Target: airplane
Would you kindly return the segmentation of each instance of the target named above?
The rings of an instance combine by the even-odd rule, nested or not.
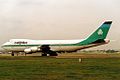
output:
[[[38,40],[22,39],[12,39],[2,45],[1,47],[6,50],[12,53],[11,54],[13,57],[14,55],[14,53],[17,52],[23,52],[27,54],[32,53],[38,52],[42,52],[42,56],[47,56],[48,53],[50,57],[51,56],[58,56],[57,52],[73,52],[79,50],[88,48],[102,45],[107,44],[111,41],[107,39],[106,38],[106,37],[110,28],[110,27],[112,23],[112,21],[105,21],[98,29],[89,36],[87,38],[83,39],[67,40]]]

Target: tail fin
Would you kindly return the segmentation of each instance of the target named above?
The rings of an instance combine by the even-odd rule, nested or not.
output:
[[[105,21],[96,31],[85,40],[81,43],[86,44],[91,43],[101,40],[99,41],[104,41],[104,40],[106,37],[108,33],[110,27],[112,23],[112,21]]]

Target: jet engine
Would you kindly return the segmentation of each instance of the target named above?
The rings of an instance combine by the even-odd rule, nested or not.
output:
[[[32,52],[37,52],[38,51],[38,47],[32,47],[30,48]]]
[[[27,53],[33,53],[39,51],[40,51],[39,47],[30,47],[32,48],[25,49],[24,52]]]
[[[29,49],[25,49],[24,52],[27,53],[32,53],[32,51],[29,47]]]

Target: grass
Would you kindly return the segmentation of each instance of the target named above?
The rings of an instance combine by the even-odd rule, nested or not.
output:
[[[20,56],[21,57],[2,56],[0,58],[0,80],[120,80],[120,59],[118,58],[108,58],[106,59],[102,58],[98,58],[90,59],[92,58],[86,59],[88,58],[82,60],[81,64],[79,61],[78,63],[78,59],[59,59],[48,57],[27,57],[29,56],[24,57]]]

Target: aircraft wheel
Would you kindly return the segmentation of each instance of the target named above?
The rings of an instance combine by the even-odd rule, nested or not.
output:
[[[14,56],[14,53],[11,53],[11,56]]]
[[[42,54],[42,56],[47,56],[47,54]]]
[[[51,50],[50,56],[58,56],[58,54],[56,52],[52,51]]]

